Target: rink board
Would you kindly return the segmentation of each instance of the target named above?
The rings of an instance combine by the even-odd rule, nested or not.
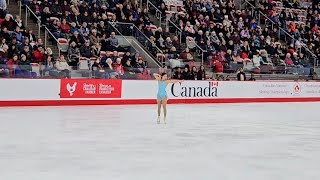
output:
[[[99,105],[144,104],[156,104],[157,81],[141,80],[106,80],[84,79],[23,79],[0,79],[1,86],[0,91],[0,106],[45,106],[80,105]],[[300,82],[268,81],[245,82],[231,81],[185,81],[181,83],[169,84],[167,88],[167,95],[171,104],[192,103],[239,103],[262,102],[303,102],[320,101],[320,82]]]

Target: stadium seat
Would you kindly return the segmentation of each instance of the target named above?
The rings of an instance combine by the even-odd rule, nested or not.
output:
[[[123,52],[118,52],[118,55],[121,59],[125,53]]]
[[[77,69],[82,70],[89,70],[88,62],[88,58],[84,57],[80,57],[79,60],[79,68]]]
[[[69,44],[68,45],[68,40],[64,38],[58,38],[58,48],[60,51],[65,53],[68,52]]]
[[[37,77],[39,72],[40,74],[40,65],[37,63],[30,63],[30,64],[32,68],[32,72],[35,72],[37,75]]]
[[[100,51],[100,57],[105,57],[107,55],[106,51]]]

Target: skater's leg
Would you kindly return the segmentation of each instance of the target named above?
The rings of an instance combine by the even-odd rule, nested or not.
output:
[[[158,119],[157,120],[159,124],[160,122],[161,108],[161,101],[157,101],[158,107]]]
[[[165,98],[162,102],[163,109],[164,113],[164,122],[166,123],[167,107],[166,109],[167,103],[167,98]]]

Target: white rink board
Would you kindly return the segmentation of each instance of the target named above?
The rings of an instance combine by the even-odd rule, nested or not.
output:
[[[248,82],[226,81],[185,81],[181,83],[169,84],[167,88],[168,99],[217,99],[221,98],[225,99],[240,98],[307,98],[320,98],[320,82],[272,82],[266,81]],[[66,100],[59,97],[60,89],[60,80],[56,79],[39,79],[35,80],[29,79],[0,79],[0,101],[35,100]],[[115,100],[132,100],[155,99],[158,86],[157,81],[131,80],[122,80],[122,97]],[[113,98],[96,98],[93,100],[108,100]],[[91,99],[89,98],[77,98],[82,100]]]

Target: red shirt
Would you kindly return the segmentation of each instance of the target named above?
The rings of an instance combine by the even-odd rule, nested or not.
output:
[[[70,27],[68,24],[63,25],[65,24],[61,24],[60,28],[62,33],[69,33],[71,28]]]
[[[10,73],[10,77],[13,77],[14,73],[14,69],[18,66],[18,59],[17,61],[13,61],[13,59],[12,59],[8,61],[7,64],[7,68],[8,68]]]
[[[39,52],[41,51],[35,50],[33,54],[34,56],[34,62],[39,63],[39,62],[43,62],[45,60],[45,56],[44,53]]]

